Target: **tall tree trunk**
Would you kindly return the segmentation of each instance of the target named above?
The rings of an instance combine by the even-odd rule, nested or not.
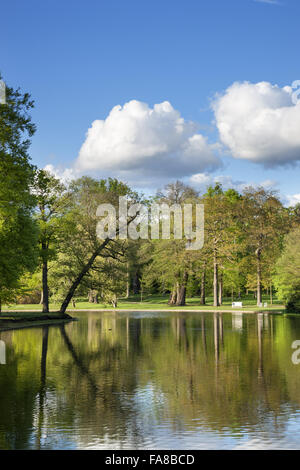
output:
[[[255,255],[256,253],[257,271],[257,306],[261,306],[260,305],[262,302],[262,287],[261,268],[261,249],[260,247],[256,250]]]
[[[98,304],[99,302],[98,294],[99,293],[95,292],[93,298],[93,303]]]
[[[222,305],[223,295],[223,275],[221,272],[219,284],[219,288],[218,299],[219,305]]]
[[[117,308],[117,297],[118,296],[114,295],[111,302],[113,307],[113,308]]]
[[[215,306],[219,306],[218,297],[218,266],[216,249],[214,249],[214,253],[213,266],[214,270],[213,285],[213,295],[214,301],[213,305]]]
[[[133,292],[136,296],[137,295],[140,293],[140,282],[138,270],[137,272],[136,270],[133,282]]]
[[[182,283],[179,286],[177,294],[177,298],[176,305],[179,306],[184,306],[186,303],[186,289],[188,278],[188,273],[186,270],[183,275]]]
[[[206,303],[206,293],[205,289],[206,277],[206,266],[204,263],[204,265],[201,278],[201,292],[200,301],[200,305],[205,305]]]
[[[84,266],[79,274],[75,279],[72,284],[63,302],[60,309],[60,313],[64,314],[76,290],[84,276],[88,273],[94,262],[97,257],[109,242],[111,240],[108,238],[103,241],[103,242],[98,248],[92,255],[88,261]]]
[[[140,302],[144,301],[143,300],[143,286],[141,283],[140,292]]]
[[[42,302],[43,308],[43,313],[49,313],[49,300],[48,279],[48,265],[47,261],[44,255],[44,258],[42,266],[42,278],[43,298],[43,304]],[[42,246],[42,252],[46,253],[47,247],[47,246],[43,241]]]
[[[177,300],[177,290],[176,283],[173,287],[171,294],[170,292],[170,297],[168,303],[170,305],[175,305]]]
[[[271,306],[273,303],[273,295],[272,284],[272,280],[270,283],[270,300]]]
[[[93,303],[93,292],[91,288],[88,292],[88,301],[89,303]]]
[[[130,292],[130,278],[129,267],[129,263],[127,263],[126,281],[126,298],[129,298]]]
[[[185,305],[186,295],[186,287],[182,285],[180,285],[178,292],[176,304],[178,306],[183,306]]]

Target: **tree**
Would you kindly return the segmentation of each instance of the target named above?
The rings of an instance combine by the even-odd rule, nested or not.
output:
[[[232,190],[224,193],[221,185],[218,183],[213,187],[209,187],[202,199],[205,209],[205,245],[211,259],[213,266],[213,306],[219,306],[222,301],[223,291],[222,293],[223,285],[220,281],[219,271],[224,265],[225,260],[233,263],[237,247],[238,225],[240,196],[236,191]]]
[[[262,276],[264,263],[274,264],[279,254],[284,235],[289,229],[289,223],[288,213],[284,208],[274,192],[266,190],[263,188],[256,188],[250,187],[245,189],[243,196],[243,228],[250,256],[255,260],[256,272],[257,304],[259,307],[262,302],[262,284],[263,280]]]
[[[35,131],[35,127],[28,113],[33,106],[29,93],[22,94],[19,89],[15,90],[7,85],[6,90],[6,104],[0,104],[0,302],[9,301],[14,297],[14,292],[18,285],[18,281],[24,272],[33,270],[37,262],[36,244],[37,240],[37,227],[32,217],[35,200],[30,190],[33,179],[34,169],[30,162],[28,151],[30,140]]]
[[[191,187],[178,180],[176,182],[167,184],[163,190],[157,192],[156,199],[162,202],[166,202],[169,204],[181,204],[190,199],[194,199],[198,197],[198,192]]]
[[[110,304],[115,308],[117,307],[118,297],[125,294],[126,286],[126,279],[125,275],[126,271],[126,265],[124,255],[124,253],[120,253],[119,257],[100,258],[96,264],[92,269],[93,277],[93,284],[96,288],[102,301]]]
[[[37,170],[35,174],[34,187],[34,192],[36,197],[37,205],[36,218],[39,225],[39,248],[42,267],[42,295],[43,313],[49,313],[49,307],[48,269],[48,263],[55,255],[57,250],[59,225],[61,225],[61,220],[64,213],[66,211],[68,198],[65,193],[66,189],[64,185],[56,178],[44,170]]]
[[[68,195],[70,202],[70,209],[64,218],[61,232],[60,245],[60,255],[57,262],[60,263],[60,257],[64,257],[65,268],[65,272],[68,272],[68,284],[60,310],[61,313],[65,313],[69,303],[82,281],[95,266],[100,256],[104,258],[113,258],[120,255],[120,245],[125,241],[108,237],[104,239],[99,238],[96,230],[99,219],[96,213],[99,205],[104,204],[111,204],[114,208],[118,208],[119,204],[119,196],[127,197],[129,209],[132,204],[140,201],[138,195],[134,192],[125,184],[115,179],[101,180],[98,181],[88,177],[83,177],[71,183],[68,191]],[[134,216],[127,219],[127,225],[136,217]],[[118,236],[118,228],[115,235]]]
[[[283,252],[276,264],[276,272],[274,276],[274,283],[277,290],[277,297],[284,302],[288,310],[293,311],[300,311],[300,228],[298,227],[288,234],[285,239],[284,248]]]
[[[16,297],[17,303],[24,304],[33,304],[40,303],[41,298],[42,282],[42,277],[40,272],[37,270],[33,273],[27,272],[23,275],[19,281],[19,286],[16,293]]]
[[[149,245],[152,249],[152,263],[148,268],[148,276],[152,277],[152,281],[159,279],[165,290],[166,286],[171,292],[169,303],[170,305],[185,306],[187,289],[192,263],[194,256],[192,252],[186,250],[187,239],[176,239],[174,227],[175,223],[174,216],[170,211],[170,216],[164,215],[164,220],[168,217],[170,226],[170,240],[164,240],[154,241]],[[155,201],[160,204],[167,204],[170,209],[177,207],[181,208],[182,216],[184,215],[184,204],[188,203],[194,205],[198,202],[198,193],[192,188],[179,181],[165,185],[164,190],[157,193]],[[162,223],[160,218],[160,224]]]
[[[181,306],[185,305],[187,286],[191,269],[193,256],[192,252],[187,251],[185,247],[186,240],[153,240],[146,245],[148,249],[150,262],[144,266],[143,279],[145,284],[149,285],[159,281],[161,287],[161,291],[169,290],[170,294],[169,305],[174,305]]]

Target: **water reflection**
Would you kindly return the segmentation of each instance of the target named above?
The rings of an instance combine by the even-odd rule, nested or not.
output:
[[[265,448],[300,448],[300,368],[291,362],[292,341],[300,338],[300,320],[296,317],[210,313],[205,314],[148,312],[144,313],[86,312],[79,315],[80,321],[57,327],[34,328],[0,333],[0,338],[6,345],[7,364],[0,366],[0,449],[95,448]]]

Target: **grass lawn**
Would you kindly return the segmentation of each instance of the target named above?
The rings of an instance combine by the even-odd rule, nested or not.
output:
[[[7,310],[8,311],[3,311],[0,316],[0,331],[7,330],[31,327],[36,326],[44,326],[54,324],[60,324],[73,319],[68,315],[62,315],[56,312],[52,312],[48,314],[44,314],[41,312],[36,310],[34,311],[21,311],[15,312]]]
[[[270,300],[267,296],[263,296],[263,303],[267,303],[268,307],[256,307],[256,301],[252,295],[245,296],[241,299],[234,301],[239,301],[243,302],[243,308],[238,307],[232,308],[232,302],[231,298],[225,298],[221,307],[213,307],[213,301],[212,297],[207,297],[207,304],[204,306],[200,305],[200,301],[198,297],[188,298],[184,307],[170,307],[168,304],[169,295],[145,295],[142,301],[139,295],[126,298],[119,299],[117,309],[154,310],[166,310],[164,309],[185,310],[227,310],[232,311],[236,310],[267,311],[275,311],[284,312],[286,308],[273,298],[273,305],[270,304]],[[30,316],[36,315],[40,315],[41,309],[41,304],[12,304],[8,306],[4,306],[2,315],[10,311],[18,311],[15,315],[26,316],[24,310],[30,311]],[[77,299],[75,309],[70,303],[68,311],[85,310],[116,310],[109,304],[105,304],[101,303],[97,304],[87,302],[82,299]],[[60,304],[50,304],[50,309],[52,312],[59,311]]]

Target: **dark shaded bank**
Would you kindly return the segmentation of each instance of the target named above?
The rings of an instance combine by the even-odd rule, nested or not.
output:
[[[56,313],[42,314],[35,312],[18,312],[13,314],[9,313],[10,314],[5,313],[0,316],[0,331],[23,328],[51,325],[55,324],[59,324],[67,322],[77,320],[71,316],[67,314]]]

